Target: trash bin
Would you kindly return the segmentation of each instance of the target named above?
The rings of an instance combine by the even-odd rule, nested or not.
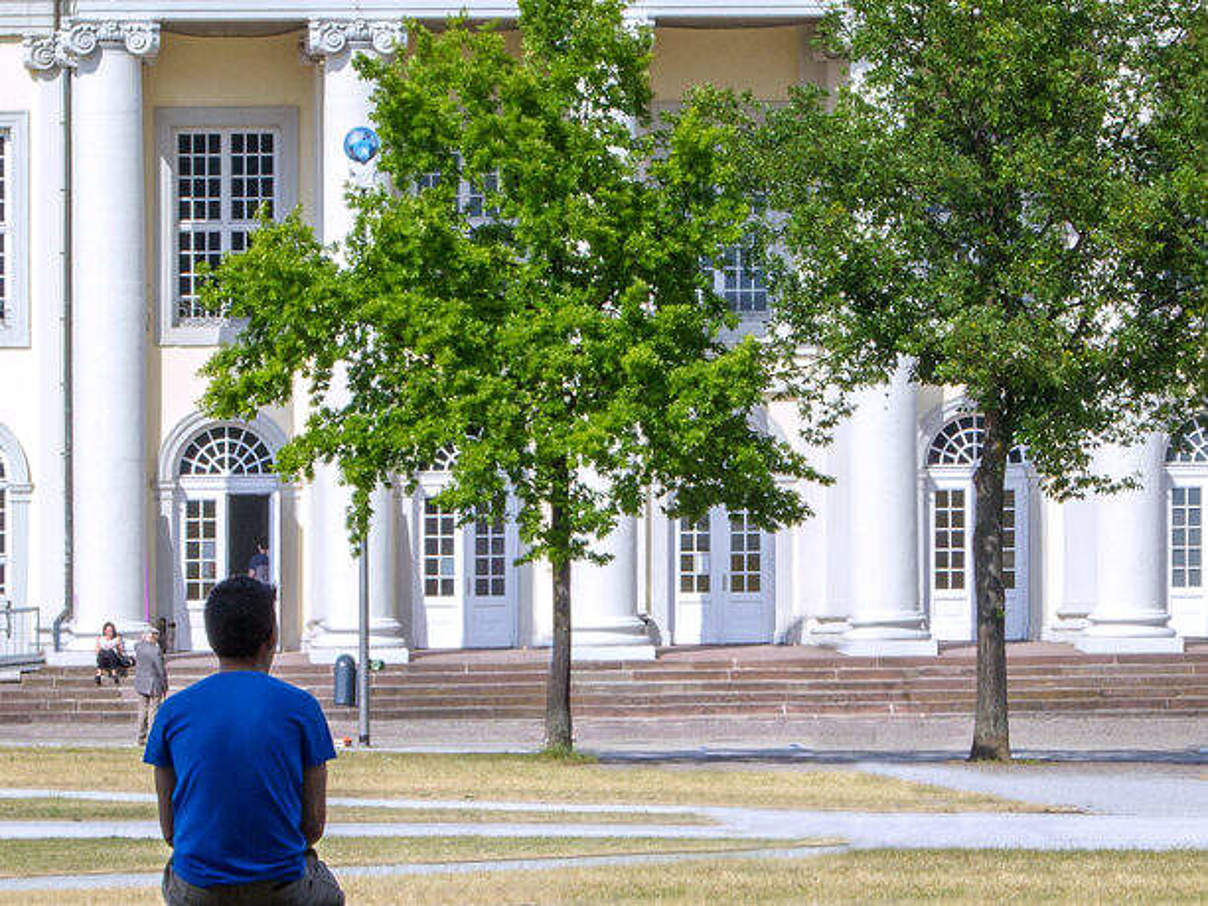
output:
[[[352,706],[356,704],[356,665],[354,660],[349,654],[342,654],[336,660],[333,667],[334,679],[334,704],[340,706]]]

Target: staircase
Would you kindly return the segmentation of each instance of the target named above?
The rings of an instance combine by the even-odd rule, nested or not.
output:
[[[975,664],[970,650],[928,658],[896,659],[852,658],[804,648],[670,649],[656,662],[575,666],[571,697],[577,719],[640,719],[753,717],[790,719],[824,717],[969,716],[975,702]],[[1208,646],[1198,645],[1182,655],[1083,655],[1061,647],[1057,653],[1009,655],[1009,702],[1013,714],[1063,713],[1089,716],[1208,717]],[[540,719],[544,713],[546,651],[421,654],[409,665],[388,667],[372,675],[374,720]],[[96,687],[89,668],[48,667],[22,676],[19,683],[0,684],[0,723],[132,721],[138,704],[130,681]],[[296,655],[286,655],[274,669],[274,675],[312,691],[331,717],[353,717],[354,709],[333,705],[331,668],[309,664]],[[177,690],[211,673],[214,660],[189,656],[170,662],[172,688]]]

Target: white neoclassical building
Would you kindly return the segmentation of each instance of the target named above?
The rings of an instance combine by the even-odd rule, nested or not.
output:
[[[438,21],[463,3],[299,0],[10,0],[0,6],[0,600],[39,609],[44,645],[58,624],[62,649],[87,654],[104,620],[129,630],[160,616],[176,623],[180,647],[204,648],[200,609],[215,580],[245,569],[258,540],[266,540],[279,593],[283,646],[327,658],[354,645],[359,574],[344,533],[345,492],[325,470],[307,485],[284,484],[272,470],[274,455],[307,414],[300,406],[264,412],[251,423],[213,422],[198,412],[199,366],[235,326],[203,317],[195,301],[197,267],[243,247],[261,203],[279,214],[298,205],[327,241],[347,232],[345,134],[368,121],[367,92],[350,67],[351,55],[405,53],[404,18]],[[653,503],[603,542],[616,557],[606,566],[577,568],[574,578],[576,641],[581,656],[652,658],[655,644],[823,643],[854,654],[917,654],[974,635],[971,564],[972,472],[980,451],[980,420],[953,388],[916,387],[902,377],[864,394],[832,446],[811,455],[836,484],[801,488],[818,515],[802,525],[769,535],[749,524],[743,513],[716,512],[693,525],[669,521]],[[1163,437],[1101,454],[1103,471],[1144,476],[1142,491],[1063,504],[1044,498],[1022,450],[1008,469],[1008,633],[1012,639],[1063,639],[1093,651],[1169,651],[1208,633],[1202,526],[1208,471],[1208,419],[1190,412],[1191,438],[1176,450]],[[447,476],[437,462],[413,494],[378,493],[371,536],[369,590],[375,655],[402,660],[414,648],[541,646],[551,638],[549,584],[539,567],[513,565],[520,546],[513,525],[478,521],[462,527],[430,500]],[[844,68],[810,49],[818,8],[811,4],[669,0],[635,5],[634,16],[656,27],[652,78],[658,106],[673,106],[691,84],[711,80],[778,101],[797,82],[836,83]],[[754,330],[768,306],[761,276],[736,248],[717,272],[718,286]],[[795,409],[778,403],[767,411],[767,429],[797,442]],[[475,18],[515,20],[512,2],[464,3]]]

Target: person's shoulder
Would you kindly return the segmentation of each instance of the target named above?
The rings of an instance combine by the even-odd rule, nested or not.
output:
[[[284,703],[296,708],[321,708],[315,696],[305,689],[274,676],[269,675],[265,676],[269,681],[274,694],[280,698]]]

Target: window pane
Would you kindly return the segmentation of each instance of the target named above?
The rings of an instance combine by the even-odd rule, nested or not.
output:
[[[964,525],[964,492],[959,490],[938,490],[934,493],[932,510],[933,514],[932,541],[933,554],[932,587],[939,590],[960,589],[964,587],[964,550],[965,532],[959,527]]]
[[[709,521],[707,517],[693,522],[680,520],[678,532],[679,550],[678,570],[680,591],[687,593],[707,591],[710,560],[708,555],[710,531]]]
[[[1201,522],[1202,518],[1201,487],[1176,487],[1171,489],[1169,542],[1170,554],[1170,582],[1172,587],[1201,587],[1201,567],[1203,552]]]
[[[452,527],[454,520],[450,513],[431,500],[426,500],[425,505],[423,548],[423,573],[425,577],[425,597],[447,597],[453,594],[453,576],[455,571],[454,542]]]

